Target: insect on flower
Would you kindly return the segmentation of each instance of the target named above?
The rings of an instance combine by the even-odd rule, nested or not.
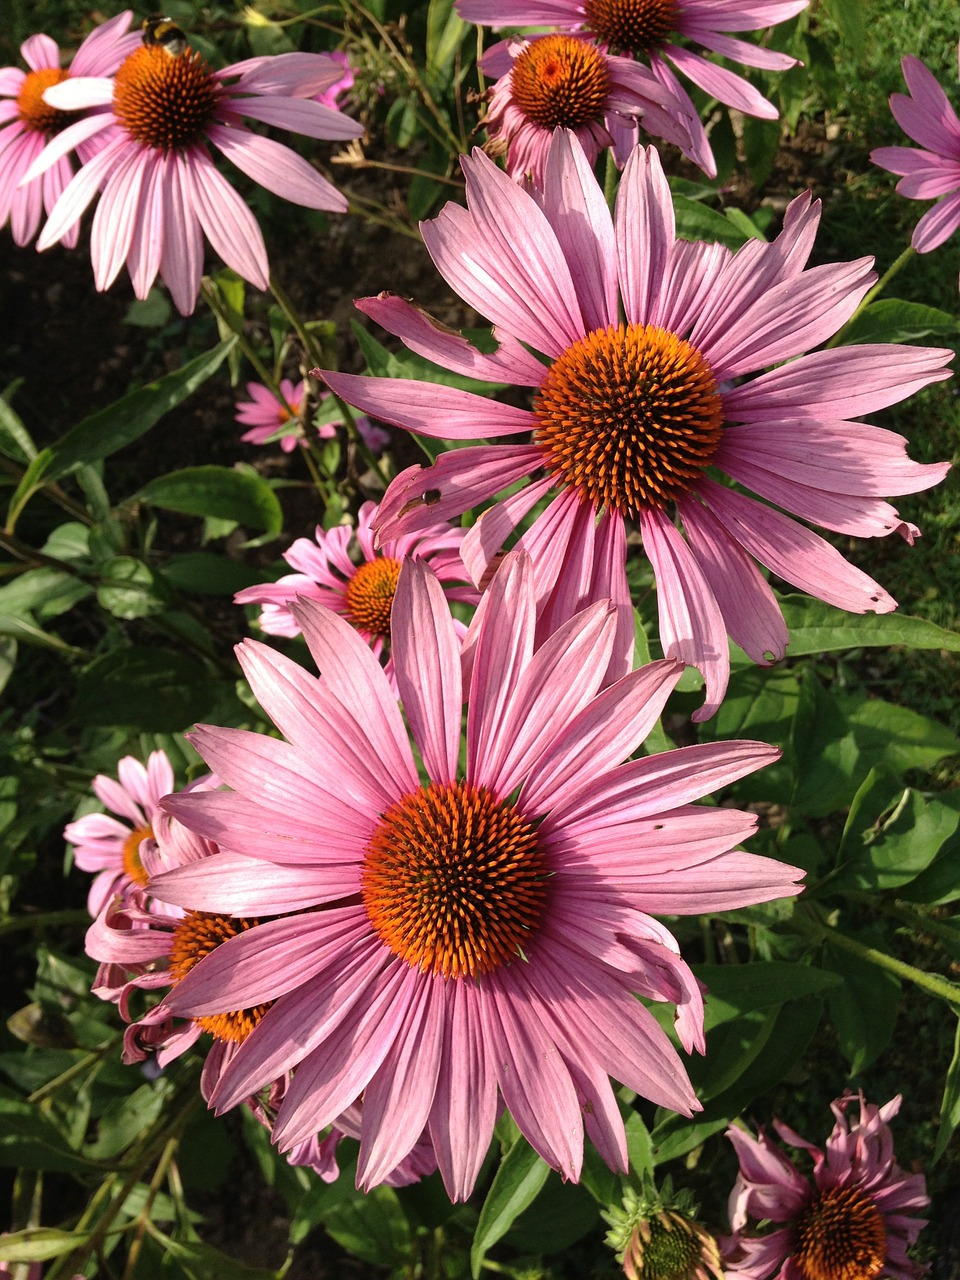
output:
[[[142,43],[148,47],[160,46],[172,57],[180,57],[189,47],[187,38],[182,30],[169,16],[145,18],[142,23]]]

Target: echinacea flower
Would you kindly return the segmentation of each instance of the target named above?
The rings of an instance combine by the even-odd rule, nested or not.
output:
[[[428,468],[410,467],[389,484],[374,523],[381,540],[411,533],[440,518],[449,519],[524,479],[530,482],[483,513],[464,538],[462,557],[477,582],[505,540],[542,498],[550,502],[519,541],[534,559],[542,608],[586,597],[627,601],[625,520],[636,523],[655,576],[663,651],[704,671],[707,698],[696,719],[711,716],[725,693],[729,671],[728,633],[754,662],[782,658],[789,637],[776,599],[753,560],[815,597],[852,612],[888,612],[896,601],[817,534],[768,503],[844,535],[917,535],[879,495],[920,491],[942,480],[948,464],[922,465],[908,460],[902,436],[850,419],[897,402],[921,387],[949,376],[950,350],[885,343],[814,351],[849,319],[875,279],[871,258],[805,269],[819,218],[819,205],[803,194],[788,206],[781,234],[771,243],[753,240],[739,249],[676,240],[672,200],[655,150],[635,149],[619,184],[614,220],[576,138],[559,132],[549,154],[542,197],[521,189],[480,152],[463,158],[468,208],[450,204],[421,233],[439,272],[468,303],[494,323],[499,349],[488,355],[393,294],[363,299],[356,305],[420,355],[464,375],[533,389],[531,409],[430,382],[318,372],[341,398],[390,423],[445,440],[521,435],[523,442],[450,449]],[[633,623],[624,608],[626,635],[620,656],[626,670]],[[725,476],[754,491],[760,502],[723,482]]]
[[[506,171],[517,180],[530,176],[537,186],[542,186],[545,161],[555,128],[567,128],[576,134],[591,165],[603,148],[614,147],[615,158],[622,165],[637,139],[631,134],[628,151],[614,145],[624,133],[624,122],[641,119],[645,131],[674,143],[687,152],[692,146],[690,134],[680,121],[681,107],[674,94],[643,65],[631,59],[610,55],[604,47],[580,35],[557,33],[502,43],[480,61],[485,72],[501,76],[490,92],[488,108],[483,121],[490,140],[485,148],[490,155],[505,154]]]
[[[29,37],[21,46],[21,55],[29,70],[11,67],[0,69],[0,227],[9,219],[14,242],[21,247],[35,238],[43,209],[49,214],[75,172],[69,158],[63,155],[41,178],[21,185],[21,181],[48,141],[73,121],[71,116],[47,104],[43,96],[47,89],[73,76],[107,76],[113,74],[127,55],[140,45],[140,33],[127,34],[133,14],[129,9],[97,27],[82,42],[68,67],[62,67],[59,47],[49,36],[38,34]],[[72,226],[61,239],[69,249],[77,245],[78,227]],[[89,143],[81,143],[77,149],[82,161],[90,158],[97,148]]]
[[[689,1114],[699,1107],[679,1056],[638,995],[677,1004],[677,1031],[685,1046],[703,1048],[702,993],[671,935],[652,915],[718,910],[793,894],[800,871],[733,848],[756,828],[753,814],[690,803],[778,757],[765,743],[723,742],[626,761],[656,720],[682,669],[670,660],[651,664],[599,693],[616,627],[610,602],[597,603],[570,620],[537,650],[530,562],[513,554],[494,577],[474,649],[466,727],[466,764],[459,767],[463,694],[459,645],[441,585],[423,560],[405,560],[393,605],[392,645],[400,703],[368,646],[342,617],[306,599],[293,607],[321,678],[265,646],[246,640],[237,651],[252,691],[285,738],[200,725],[195,744],[233,791],[170,798],[167,809],[221,852],[151,881],[151,891],[188,909],[282,917],[247,930],[198,961],[154,1011],[189,1018],[271,1003],[223,1073],[211,1099],[218,1112],[232,1107],[289,1069],[294,1073],[273,1127],[282,1150],[320,1130],[362,1095],[358,1183],[370,1187],[391,1175],[426,1129],[451,1198],[469,1196],[492,1135],[500,1097],[530,1144],[568,1179],[580,1176],[584,1129],[611,1167],[626,1169],[626,1133],[608,1075],[664,1106]]]
[[[285,378],[278,383],[283,404],[266,385],[248,381],[246,388],[249,400],[236,402],[236,421],[251,428],[242,434],[241,441],[259,444],[271,442],[288,423],[292,429],[278,438],[283,452],[291,452],[304,438],[299,421],[306,384],[303,379],[296,384]],[[329,438],[335,434],[333,427],[320,429],[320,438]]]
[[[536,26],[581,31],[616,55],[627,55],[646,63],[654,77],[668,90],[675,107],[677,125],[691,140],[682,150],[711,177],[717,176],[715,160],[696,108],[669,64],[711,97],[746,114],[763,119],[777,119],[777,109],[744,78],[709,60],[690,46],[695,45],[747,66],[770,70],[785,70],[797,64],[795,58],[733,37],[727,33],[759,30],[790,19],[805,8],[809,0],[644,0],[643,4],[632,0],[457,0],[457,12],[467,21],[496,28]],[[636,141],[636,125],[625,119],[620,127],[629,134],[620,141],[620,149]]]
[[[902,70],[910,95],[893,94],[890,99],[891,110],[898,124],[922,149],[895,146],[878,148],[871,152],[871,162],[902,177],[895,188],[899,194],[912,199],[936,199],[937,203],[923,215],[914,230],[911,243],[917,253],[928,253],[942,245],[960,226],[960,120],[933,73],[917,58],[906,55],[902,60]]]
[[[143,299],[159,272],[181,313],[192,313],[201,284],[204,234],[222,259],[244,278],[263,290],[269,286],[269,268],[263,238],[254,215],[212,162],[210,143],[250,178],[274,194],[308,208],[344,212],[348,201],[322,175],[290,148],[247,129],[242,117],[314,138],[344,140],[361,136],[363,127],[339,111],[309,99],[339,79],[343,68],[328,55],[295,53],[255,58],[216,71],[191,47],[176,55],[160,43],[143,43],[120,65],[115,77],[75,77],[46,91],[44,101],[59,110],[101,109],[63,130],[50,142],[28,171],[27,179],[43,174],[78,144],[103,133],[103,149],[79,171],[60,196],[37,242],[38,250],[55,244],[74,226],[97,194],[101,195],[92,226],[91,253],[97,290],[107,290],[126,261],[136,297]]]
[[[243,589],[234,596],[234,603],[263,605],[258,624],[266,634],[290,637],[300,634],[300,623],[291,607],[300,596],[319,602],[348,620],[380,659],[391,634],[391,609],[403,559],[410,556],[426,560],[442,585],[447,599],[475,605],[479,599],[459,553],[466,530],[440,523],[414,534],[387,541],[376,551],[371,523],[377,505],[367,501],[358,512],[356,529],[343,524],[327,531],[318,525],[314,539],[298,538],[282,556],[296,572],[282,577],[275,583],[266,583]],[[388,652],[386,670],[390,679],[393,673],[392,655]],[[351,551],[359,552],[359,564],[351,556]]]
[[[775,1119],[774,1128],[787,1145],[807,1151],[813,1160],[812,1176],[802,1175],[792,1161],[762,1131],[757,1138],[735,1126],[727,1131],[741,1164],[728,1206],[733,1234],[721,1242],[726,1275],[732,1280],[832,1280],[870,1280],[882,1276],[894,1280],[918,1280],[928,1269],[907,1257],[926,1221],[918,1216],[929,1204],[923,1175],[906,1173],[896,1164],[889,1122],[897,1113],[901,1103],[900,1095],[881,1107],[867,1103],[861,1095],[846,1094],[830,1105],[837,1121],[823,1151]],[[851,1125],[845,1113],[859,1101],[859,1118]],[[768,1223],[770,1230],[752,1229],[749,1220]]]
[[[713,1235],[696,1220],[697,1208],[689,1192],[683,1189],[675,1194],[668,1176],[659,1192],[648,1178],[641,1193],[629,1185],[625,1189],[622,1207],[612,1206],[601,1215],[612,1226],[605,1241],[615,1252],[628,1280],[724,1280],[718,1244]]]
[[[104,905],[116,894],[126,896],[134,886],[145,886],[148,876],[140,857],[140,845],[153,836],[153,822],[160,799],[175,789],[174,771],[165,752],[158,749],[150,754],[146,767],[133,756],[122,757],[117,766],[117,780],[102,774],[93,778],[92,791],[110,813],[88,813],[66,825],[63,838],[73,846],[76,865],[82,870],[96,873],[88,895],[88,907],[92,916],[98,916]]]

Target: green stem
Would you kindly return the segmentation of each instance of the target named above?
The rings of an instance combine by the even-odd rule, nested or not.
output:
[[[848,936],[822,923],[811,914],[804,916],[797,912],[793,921],[801,930],[809,935],[832,945],[914,984],[931,995],[948,1003],[956,1009],[960,1009],[960,986],[938,976],[927,973],[879,950],[856,941]]]
[[[280,284],[275,275],[271,274],[270,281],[270,289],[276,301],[287,320],[296,333],[310,364],[319,364],[322,360],[322,349],[316,339],[311,335],[289,296]]]
[[[85,909],[65,909],[61,910],[31,915],[24,915],[0,922],[0,937],[22,930],[34,930],[65,925],[90,924],[90,914]]]
[[[123,1036],[115,1036],[96,1049],[89,1052],[52,1080],[27,1097],[27,1103],[36,1104],[41,1102],[52,1095],[76,1077],[82,1074],[114,1048]]]
[[[150,1183],[143,1207],[137,1217],[135,1231],[128,1250],[127,1260],[123,1275],[123,1280],[133,1280],[146,1229],[149,1224],[152,1207],[164,1178],[176,1152],[179,1139],[172,1136],[165,1147]]]
[[[877,282],[867,293],[851,317],[826,345],[827,350],[841,344],[845,336],[860,315],[885,289],[890,282],[916,253],[912,246],[908,245]]]
[[[274,376],[264,363],[246,335],[241,317],[223,303],[214,287],[204,281],[201,287],[202,295],[214,314],[238,338],[238,344],[249,362],[265,385],[270,389],[281,405],[286,406]]]
[[[95,521],[84,507],[66,494],[57,482],[50,482],[41,489],[41,493],[77,519],[88,526],[93,526]],[[7,458],[0,458],[0,467],[18,481],[22,478],[25,470]]]

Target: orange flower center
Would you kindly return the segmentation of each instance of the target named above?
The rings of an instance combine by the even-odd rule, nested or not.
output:
[[[27,73],[16,98],[19,119],[26,129],[51,136],[62,130],[71,120],[78,118],[70,113],[61,111],[47,104],[42,97],[46,90],[69,78],[68,70],[56,68],[44,68]]]
[[[548,868],[534,829],[508,802],[497,802],[486,788],[459,781],[453,784],[431,784],[403,797],[384,813],[367,849],[361,874],[361,897],[377,935],[397,956],[423,972],[450,978],[480,976],[524,956],[523,948],[537,929],[545,903]]]
[[[123,870],[135,884],[142,886],[147,884],[149,876],[142,863],[139,851],[141,842],[145,839],[152,839],[154,834],[150,826],[135,828],[123,842],[122,859]]]
[[[223,943],[259,923],[257,919],[236,919],[201,911],[191,911],[176,927],[169,959],[169,971],[174,984],[178,983],[201,959]],[[270,1002],[243,1010],[195,1017],[194,1021],[220,1041],[240,1043],[247,1037],[270,1007]]]
[[[201,140],[204,136],[220,93],[219,87],[212,77],[212,69],[199,53],[189,48],[179,56],[173,56],[161,45],[142,45],[126,58],[116,73],[113,106],[116,117],[134,139],[144,145],[167,151],[186,147]]]
[[[348,580],[345,590],[345,601],[349,620],[354,627],[372,636],[388,637],[390,633],[390,617],[401,566],[400,560],[389,557],[379,557],[373,561],[365,562],[358,567],[355,574]]]
[[[724,417],[721,396],[709,365],[693,345],[666,330],[650,325],[622,325],[594,331],[570,347],[554,362],[535,397],[533,407],[538,423],[533,436],[545,454],[545,466],[597,508],[610,507],[635,518],[643,508],[660,508],[684,495],[709,463],[720,443]]]
[[[639,55],[649,55],[662,47],[671,31],[676,27],[679,5],[677,0],[587,0],[585,7],[587,25],[592,32],[615,52]]]
[[[512,96],[519,110],[529,119],[547,129],[559,127],[575,129],[601,119],[610,86],[610,78],[604,54],[592,43],[569,35],[555,34],[535,39],[520,53],[513,65],[511,76]]]
[[[855,1187],[834,1187],[818,1194],[805,1206],[795,1224],[793,1261],[806,1280],[875,1280],[884,1270],[887,1257],[887,1234],[882,1217],[872,1198]]]

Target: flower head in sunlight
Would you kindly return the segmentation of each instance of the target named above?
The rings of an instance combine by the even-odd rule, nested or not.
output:
[[[535,1150],[569,1179],[579,1178],[585,1131],[612,1168],[626,1168],[626,1135],[609,1075],[658,1104],[689,1114],[699,1107],[678,1053],[638,995],[675,1004],[678,1034],[686,1048],[704,1048],[701,989],[659,916],[725,909],[796,893],[797,869],[735,849],[757,824],[751,813],[690,803],[777,758],[776,749],[754,742],[723,742],[630,760],[681,675],[680,664],[661,660],[600,691],[617,625],[609,601],[591,605],[534,649],[535,605],[528,559],[511,555],[493,579],[472,656],[464,765],[460,763],[463,682],[459,644],[441,585],[423,560],[405,560],[394,602],[390,634],[400,703],[368,646],[343,618],[308,599],[292,606],[321,677],[266,646],[246,640],[237,652],[253,692],[285,738],[201,725],[194,742],[232,791],[171,797],[167,810],[221,852],[151,880],[151,892],[186,909],[264,919],[204,957],[172,989],[152,1016],[213,1017],[228,1009],[270,1005],[225,1069],[211,1099],[217,1111],[227,1110],[291,1069],[294,1075],[277,1112],[273,1137],[283,1150],[317,1133],[362,1096],[358,1182],[369,1188],[391,1175],[426,1130],[451,1198],[470,1195],[503,1103]]]
[[[576,134],[591,165],[603,148],[613,147],[615,158],[622,164],[636,140],[633,131],[625,128],[626,122],[641,119],[645,131],[674,143],[687,152],[693,144],[681,120],[681,107],[673,92],[639,62],[608,54],[604,47],[583,36],[558,33],[501,43],[482,60],[483,71],[500,77],[490,92],[488,109],[483,121],[490,140],[485,149],[490,155],[504,154],[506,171],[517,180],[529,175],[537,186],[542,186],[544,165],[555,128],[567,128]],[[615,144],[629,134],[629,150],[625,151]]]
[[[880,167],[902,176],[896,187],[898,193],[908,198],[922,200],[934,199],[938,202],[924,213],[913,232],[912,245],[918,253],[928,253],[942,245],[960,226],[960,120],[936,78],[919,59],[906,55],[902,60],[902,68],[909,95],[893,94],[890,99],[891,110],[897,122],[906,134],[920,145],[920,149],[896,146],[878,148],[871,152],[871,160]]]
[[[678,71],[709,96],[743,113],[763,119],[777,119],[777,109],[743,78],[699,53],[694,45],[742,65],[769,70],[785,70],[797,64],[795,58],[731,36],[730,32],[757,31],[782,22],[803,11],[809,0],[643,0],[642,4],[632,0],[457,0],[456,9],[465,20],[494,28],[544,26],[579,32],[600,43],[611,54],[636,59],[669,94],[664,104],[674,114],[676,137],[660,129],[654,120],[642,119],[644,129],[675,143],[711,177],[716,176],[716,163],[695,105],[674,72]],[[623,160],[638,140],[635,113],[627,112],[609,121],[618,157]],[[568,120],[556,122],[570,128]]]
[[[133,756],[122,757],[117,766],[117,779],[99,774],[92,781],[93,792],[109,813],[88,813],[66,825],[63,838],[73,846],[76,865],[82,870],[96,873],[89,892],[88,905],[91,915],[97,916],[105,904],[116,894],[126,897],[135,886],[145,886],[148,876],[140,856],[141,842],[153,836],[153,824],[160,799],[175,789],[174,772],[166,752],[159,750],[150,754],[146,767]]]
[[[908,1258],[908,1251],[927,1222],[918,1216],[929,1204],[923,1175],[905,1173],[895,1161],[889,1121],[897,1114],[902,1099],[898,1096],[880,1107],[867,1103],[861,1095],[847,1094],[831,1104],[836,1123],[822,1150],[776,1120],[773,1125],[782,1141],[811,1155],[813,1166],[810,1176],[802,1175],[786,1153],[761,1132],[758,1138],[735,1126],[726,1131],[739,1157],[740,1170],[728,1204],[733,1234],[721,1242],[726,1275],[732,1280],[763,1280],[775,1276],[793,1280],[873,1280],[881,1276],[896,1280],[918,1280],[928,1269]],[[859,1118],[851,1125],[846,1111],[859,1102]],[[761,1221],[773,1229],[755,1229]]]
[[[62,67],[59,47],[48,35],[34,34],[21,45],[21,55],[28,68],[8,67],[0,69],[0,227],[9,219],[15,244],[25,246],[37,235],[42,211],[50,212],[75,172],[68,156],[63,156],[40,177],[21,186],[21,181],[48,141],[71,123],[74,117],[47,104],[43,96],[47,89],[73,76],[108,76],[114,73],[127,55],[140,45],[139,33],[127,34],[133,14],[129,9],[97,27],[82,42],[68,67]],[[74,225],[63,235],[63,243],[71,248],[77,244],[78,228]],[[81,143],[78,152],[82,160],[90,159],[97,149],[93,143]]]
[[[52,139],[28,171],[28,179],[45,173],[77,145],[99,136],[103,146],[63,190],[37,242],[41,250],[59,241],[72,229],[96,195],[100,198],[92,224],[91,253],[97,290],[107,290],[126,261],[136,297],[145,298],[158,273],[165,282],[180,313],[192,313],[201,284],[204,235],[227,265],[262,290],[269,286],[269,268],[262,233],[251,211],[213,164],[211,144],[250,178],[277,196],[312,209],[345,212],[347,200],[311,165],[291,149],[246,127],[243,117],[313,138],[342,141],[361,136],[363,127],[345,115],[310,98],[339,80],[343,68],[328,55],[295,53],[255,58],[215,71],[197,51],[146,40],[120,64],[115,76],[74,77],[45,91],[44,102],[60,111],[91,111]]]
[[[386,542],[376,550],[371,522],[377,508],[373,502],[367,502],[358,511],[356,529],[343,524],[327,531],[318,526],[313,539],[298,538],[282,557],[297,572],[283,576],[277,582],[245,588],[234,596],[235,603],[262,605],[259,626],[267,634],[291,637],[300,634],[300,623],[291,607],[300,596],[319,602],[345,618],[370,645],[379,660],[386,650],[386,670],[392,679],[393,664],[389,646],[394,596],[402,562],[408,556],[426,560],[442,585],[447,599],[476,605],[480,595],[471,582],[459,553],[465,530],[443,523]]]
[[[477,583],[512,532],[544,498],[549,501],[519,541],[535,561],[540,607],[562,619],[581,601],[608,597],[623,605],[616,662],[628,670],[634,626],[625,572],[627,520],[638,526],[655,575],[663,651],[703,670],[708,698],[696,718],[711,716],[728,686],[730,637],[757,663],[782,658],[789,636],[777,601],[754,561],[819,599],[853,612],[888,612],[896,601],[824,539],[777,508],[846,536],[876,537],[897,533],[911,542],[919,531],[880,496],[924,490],[942,479],[949,467],[911,462],[901,436],[851,419],[900,401],[919,388],[949,376],[950,350],[891,344],[816,350],[849,320],[875,279],[871,258],[807,268],[820,210],[807,194],[791,202],[776,241],[751,240],[735,253],[722,245],[677,240],[670,194],[655,150],[634,149],[620,182],[613,219],[577,138],[558,131],[548,157],[542,195],[523,190],[480,152],[463,158],[468,208],[450,204],[422,228],[425,245],[448,284],[492,323],[499,348],[486,354],[394,294],[364,299],[356,304],[419,355],[462,375],[532,389],[530,408],[430,382],[319,372],[337,394],[366,413],[427,436],[462,440],[517,436],[523,439],[443,452],[431,467],[409,467],[389,485],[374,522],[379,538],[394,538],[455,516],[509,488],[510,494],[482,513],[463,541],[464,560]],[[754,491],[756,498],[728,486],[727,477]]]

